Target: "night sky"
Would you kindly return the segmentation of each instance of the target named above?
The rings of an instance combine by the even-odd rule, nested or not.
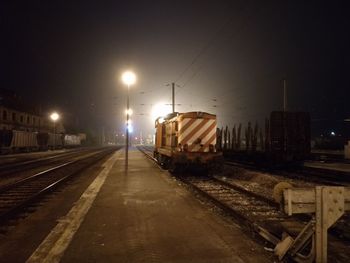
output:
[[[171,87],[166,85],[176,81],[176,110],[181,112],[190,111],[206,111],[218,115],[219,125],[259,120],[269,115],[269,111],[282,109],[283,95],[283,78],[287,78],[288,98],[288,109],[310,111],[314,130],[321,132],[333,129],[337,130],[344,124],[343,120],[350,117],[350,50],[350,10],[345,1],[149,1],[81,1],[0,1],[1,33],[1,88],[13,90],[47,109],[58,109],[64,115],[74,118],[82,129],[103,127],[122,132],[126,102],[126,88],[120,80],[121,74],[125,69],[132,69],[138,76],[137,84],[131,87],[130,98],[135,132],[152,133],[151,109],[155,104],[171,104]]]

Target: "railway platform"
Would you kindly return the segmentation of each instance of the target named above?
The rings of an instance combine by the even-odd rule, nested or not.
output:
[[[325,162],[305,162],[304,166],[307,167],[319,169],[321,169],[325,171],[329,170],[331,171],[335,171],[339,172],[348,173],[350,174],[350,163],[336,162],[327,163]]]
[[[120,151],[114,154],[104,165],[105,169],[97,176],[67,215],[59,220],[57,225],[47,236],[33,253],[27,262],[236,262],[273,262],[272,253],[265,251],[261,244],[256,243],[237,225],[215,212],[210,210],[208,206],[202,203],[176,180],[136,149],[131,149],[129,153],[129,164],[127,172],[124,165],[124,152]]]

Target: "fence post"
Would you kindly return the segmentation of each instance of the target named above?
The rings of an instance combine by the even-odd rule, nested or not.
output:
[[[240,150],[241,144],[241,122],[238,127],[237,138],[237,149]]]
[[[231,140],[232,145],[231,147],[234,151],[236,147],[236,129],[235,124],[232,130],[232,142]]]

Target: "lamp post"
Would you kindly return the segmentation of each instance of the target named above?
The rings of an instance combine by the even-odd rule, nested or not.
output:
[[[127,170],[128,166],[128,158],[129,138],[129,127],[130,123],[129,118],[130,113],[129,104],[129,92],[130,86],[134,84],[136,81],[136,76],[133,72],[129,71],[125,71],[122,76],[122,80],[127,86],[127,100],[126,119],[126,139],[125,144],[126,142],[125,151],[125,167]]]
[[[50,116],[51,120],[53,121],[54,127],[54,145],[53,147],[55,150],[56,146],[56,122],[59,118],[60,117],[58,113],[57,112],[53,112]]]

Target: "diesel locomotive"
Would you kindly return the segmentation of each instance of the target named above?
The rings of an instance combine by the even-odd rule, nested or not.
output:
[[[216,143],[217,133],[217,124],[216,115],[211,114],[204,112],[192,112],[180,113],[176,112],[168,115],[164,118],[160,117],[155,121],[156,135],[154,153],[154,157],[160,165],[174,172],[180,170],[191,168],[198,168],[207,170],[216,169],[222,165],[223,161],[222,152],[217,150]]]

